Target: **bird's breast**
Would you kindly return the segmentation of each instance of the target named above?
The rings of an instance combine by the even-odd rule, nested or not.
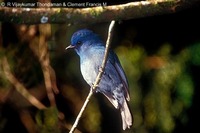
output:
[[[89,85],[93,85],[91,84],[94,83],[98,72],[98,66],[95,61],[94,61],[90,59],[86,59],[82,61],[81,62],[81,72],[84,79]]]
[[[88,49],[81,54],[80,58],[81,72],[83,76],[83,77],[88,84],[91,85],[93,84],[91,83],[94,83],[96,78],[99,71],[99,67],[101,66],[103,59],[104,55],[104,51],[101,49],[91,48],[93,49]]]

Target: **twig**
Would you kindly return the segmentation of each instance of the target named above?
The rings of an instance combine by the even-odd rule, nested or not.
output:
[[[55,92],[56,94],[60,92],[59,91],[56,84],[56,77],[54,69],[52,68],[50,64],[49,53],[48,49],[47,40],[45,40],[49,37],[50,33],[50,25],[48,24],[44,24],[46,25],[39,25],[39,29],[40,35],[38,38],[36,38],[38,42],[36,45],[33,40],[30,44],[31,51],[32,50],[37,57],[41,65],[42,70],[44,78],[45,87],[46,87],[47,96],[50,102],[51,107],[52,106],[56,106],[55,98],[54,93]]]
[[[112,33],[115,22],[114,20],[113,20],[110,25],[109,27],[107,40],[106,43],[106,47],[103,60],[102,65],[100,69],[95,82],[92,88],[94,91],[95,89],[98,85],[101,79],[102,75],[104,71],[108,56],[110,43],[111,39],[111,35],[112,37],[111,33]]]
[[[112,34],[110,33],[112,33],[115,22],[114,20],[113,20],[110,25],[109,27],[107,40],[106,42],[106,46],[104,56],[102,63],[102,65],[97,76],[93,86],[90,89],[90,91],[80,111],[71,129],[69,133],[73,133],[78,124],[81,117],[88,104],[90,99],[93,94],[93,93],[96,89],[96,88],[98,85],[100,81],[104,71],[106,64],[108,56],[110,43],[111,42],[111,38]]]
[[[90,91],[81,109],[72,127],[69,133],[73,133],[78,124],[81,117],[88,104],[90,99],[93,94],[93,90],[91,88]]]
[[[23,96],[33,105],[39,109],[44,109],[46,108],[41,102],[28,92],[26,88],[19,82],[11,72],[10,67],[9,65],[6,57],[3,57],[2,60],[2,67],[6,77],[12,85],[14,85],[16,90]]]
[[[27,24],[50,23],[58,23],[77,24],[87,23],[108,22],[112,20],[123,20],[139,18],[163,14],[172,13],[185,9],[189,8],[193,6],[198,5],[199,1],[200,0],[149,0],[147,1],[142,1],[132,2],[124,4],[108,6],[103,5],[98,7],[92,7],[84,6],[84,8],[69,8],[71,7],[64,8],[60,8],[54,7],[50,8],[46,7],[36,8],[29,8],[9,7],[5,7],[1,4],[7,4],[3,2],[1,3],[0,1],[0,21],[8,22],[12,23]]]
[[[49,67],[50,69],[50,64],[49,53],[46,39],[48,35],[48,30],[46,30],[50,28],[50,26],[48,24],[46,25],[39,25],[39,31],[41,35],[39,36],[38,51],[39,55],[38,57],[42,68],[44,79],[45,87],[46,85],[47,96],[49,100],[51,106],[56,106],[55,98],[52,87],[51,78],[50,70]]]

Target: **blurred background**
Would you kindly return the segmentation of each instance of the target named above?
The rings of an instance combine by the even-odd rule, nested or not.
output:
[[[199,93],[200,83],[199,79],[200,71],[200,26],[199,13],[200,9],[199,6],[172,14],[149,17],[131,20],[117,22],[114,28],[113,37],[111,47],[117,54],[128,78],[130,94],[131,99],[129,103],[134,119],[134,123],[130,130],[123,131],[120,114],[102,94],[94,94],[79,123],[75,133],[166,133],[199,132],[198,123],[200,117],[199,113],[200,91]],[[25,133],[57,133],[68,132],[72,125],[86,98],[90,88],[84,80],[80,73],[79,58],[72,49],[65,52],[65,47],[70,45],[70,39],[73,33],[79,29],[86,28],[92,30],[101,36],[104,41],[106,41],[109,23],[98,23],[90,25],[86,24],[76,25],[54,24],[32,25],[20,25],[0,22],[0,133],[16,132]],[[35,103],[33,96],[39,101]]]

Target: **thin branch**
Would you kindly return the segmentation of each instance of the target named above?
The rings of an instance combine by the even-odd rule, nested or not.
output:
[[[93,94],[93,90],[91,88],[90,91],[81,109],[77,117],[76,118],[76,119],[69,133],[73,133],[77,126],[82,115],[88,104],[90,99]]]
[[[26,88],[18,81],[12,73],[10,69],[10,67],[6,57],[3,57],[2,60],[2,67],[5,75],[9,82],[13,85],[14,85],[16,90],[23,96],[33,105],[39,109],[44,109],[46,108],[41,102],[28,92]]]
[[[112,35],[110,34],[112,33],[115,22],[116,21],[112,21],[109,27],[107,40],[106,43],[106,47],[103,60],[102,63],[102,65],[100,69],[99,68],[99,72],[93,85],[90,89],[90,91],[80,111],[71,129],[69,133],[73,133],[78,124],[81,117],[88,104],[90,99],[93,94],[93,93],[96,89],[100,81],[104,71],[106,64],[108,56],[110,43]]]
[[[52,68],[50,64],[49,53],[47,43],[47,39],[50,33],[50,25],[48,24],[44,24],[46,25],[39,25],[39,29],[40,35],[38,38],[36,38],[38,42],[36,45],[33,40],[30,44],[31,51],[32,50],[37,57],[41,65],[42,70],[44,78],[44,82],[46,87],[47,96],[50,102],[51,106],[56,106],[55,98],[54,93],[55,92],[56,94],[60,92],[59,91],[56,84],[56,77],[54,69]]]
[[[95,90],[98,85],[100,81],[102,76],[105,69],[106,64],[108,56],[110,43],[111,42],[112,34],[110,33],[112,33],[115,22],[116,21],[112,21],[109,27],[107,40],[106,43],[106,47],[103,60],[102,65],[100,69],[95,82],[92,88],[94,90],[95,92]]]
[[[97,7],[89,7],[86,5],[82,8],[69,8],[70,7],[68,6],[62,6],[64,7],[68,7],[68,8],[53,8],[55,7],[49,8],[50,7],[31,8],[7,7],[3,7],[1,2],[0,5],[0,21],[15,23],[24,24],[28,24],[51,23],[56,23],[77,24],[86,23],[109,22],[112,20],[123,20],[139,18],[150,16],[158,15],[162,14],[173,13],[196,5],[199,4],[199,0],[149,0],[147,1],[131,2],[126,4],[107,6],[105,6],[106,4],[101,3],[101,6]]]

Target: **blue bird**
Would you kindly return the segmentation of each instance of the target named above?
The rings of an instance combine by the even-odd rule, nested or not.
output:
[[[130,100],[128,88],[128,84],[127,79],[121,65],[117,56],[112,50],[110,50],[108,56],[108,58],[103,75],[99,84],[95,92],[99,92],[105,95],[110,102],[112,103],[115,108],[120,110],[122,119],[123,130],[130,127],[132,124],[132,116],[129,109],[127,102],[128,101]],[[104,56],[105,50],[105,46],[103,42],[98,35],[91,31],[86,29],[85,29],[75,32],[72,36],[71,41],[71,45],[70,45],[65,49],[74,48],[77,54],[79,55],[80,59],[80,64],[81,72],[85,81],[91,86],[92,86],[99,72],[100,67],[101,67]]]

